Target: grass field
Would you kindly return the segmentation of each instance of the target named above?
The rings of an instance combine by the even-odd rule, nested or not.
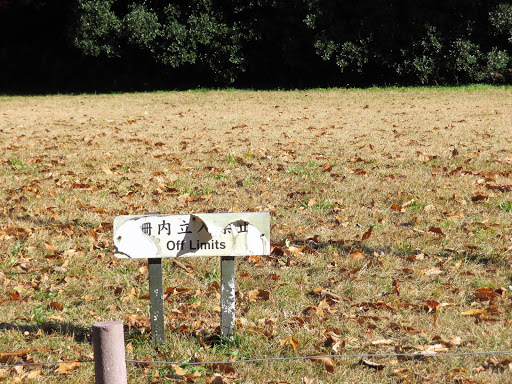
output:
[[[512,88],[473,87],[457,89],[320,90],[279,92],[229,91],[72,96],[0,97],[0,364],[93,358],[89,327],[99,320],[120,320],[126,325],[127,358],[173,361],[205,361],[349,353],[512,351]],[[167,343],[155,350],[150,340],[147,262],[113,258],[112,225],[115,215],[151,213],[189,213],[209,211],[271,211],[272,256],[237,259],[237,326],[235,342],[219,342],[219,260],[211,257],[163,260]],[[129,383],[193,382],[198,383],[510,383],[511,355],[409,358],[370,358],[374,365],[353,358],[236,364],[231,366],[180,367],[128,364]],[[94,365],[74,363],[46,367],[0,368],[0,382],[80,383],[93,381]]]

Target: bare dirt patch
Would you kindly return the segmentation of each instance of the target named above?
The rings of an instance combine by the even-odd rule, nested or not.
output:
[[[0,362],[91,358],[88,330],[94,321],[113,319],[127,324],[128,357],[181,361],[192,358],[210,360],[343,353],[414,351],[460,352],[510,349],[512,221],[512,91],[508,89],[444,90],[405,90],[258,92],[229,91],[92,96],[0,97],[0,216],[0,320],[0,351],[32,350],[18,356],[0,357]],[[267,258],[242,258],[237,261],[238,306],[237,341],[232,345],[211,345],[218,322],[218,259],[183,259],[180,264],[165,261],[166,309],[169,344],[155,352],[148,338],[147,267],[144,262],[112,259],[112,220],[118,214],[207,212],[212,211],[271,211],[273,254]],[[508,375],[504,357],[479,356],[404,360],[390,358],[377,360],[377,367],[352,360],[314,361],[236,365],[234,373],[216,367],[180,372],[185,381],[206,382],[218,372],[229,382],[403,382],[506,383]],[[0,377],[27,378],[48,382],[89,380],[94,373],[90,363],[63,369],[0,369]],[[164,382],[176,379],[177,371],[167,367],[129,366],[132,382]]]

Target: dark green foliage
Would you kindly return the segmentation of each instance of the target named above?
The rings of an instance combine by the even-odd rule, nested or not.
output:
[[[112,0],[101,2],[97,0],[80,0],[81,8],[80,13],[91,13],[81,20],[76,31],[75,45],[88,54],[113,54],[121,47],[127,51],[136,51],[172,68],[190,64],[209,73],[215,81],[222,83],[235,82],[244,71],[262,81],[275,84],[285,76],[297,85],[304,78],[319,78],[316,73],[329,74],[333,83],[363,80],[370,83],[407,83],[430,84],[508,80],[511,66],[509,55],[512,39],[512,4],[490,0],[437,0],[429,2],[418,0],[362,0],[357,2],[334,0],[272,1],[268,0],[220,2],[205,0],[167,3],[158,1],[135,1],[121,7]]]
[[[509,2],[486,0],[439,0],[426,2],[419,0],[360,1],[356,4],[348,1],[317,0],[308,2],[310,6],[306,21],[316,36],[315,47],[323,59],[336,63],[341,71],[364,74],[377,82],[394,79],[401,83],[415,83],[426,84],[510,80],[511,63],[508,54],[512,48],[512,6]]]
[[[507,39],[508,43],[512,44],[512,3],[502,2],[504,3],[499,4],[490,12],[489,16],[489,20],[492,27],[492,32],[494,36],[499,37],[503,37]]]
[[[34,84],[60,90],[67,87],[84,89],[159,89],[183,87],[235,85],[249,87],[315,87],[355,85],[422,84],[459,84],[475,82],[512,83],[512,0],[360,0],[356,2],[345,0],[178,0],[73,0],[24,1],[4,0],[0,5],[0,88],[17,88],[19,83],[34,88]]]
[[[246,40],[241,33],[241,28],[220,5],[208,0],[194,0],[178,2],[149,1],[85,0],[78,0],[79,5],[77,10],[73,44],[87,55],[113,57],[125,57],[150,60],[171,68],[177,68],[188,65],[196,65],[198,70],[208,71],[213,80],[223,83],[232,83],[243,68],[241,64],[243,60],[239,52]]]
[[[118,40],[121,34],[122,22],[111,9],[112,5],[115,0],[78,0],[76,15],[77,20],[74,32],[75,36],[73,40],[76,47],[80,49],[87,55],[97,56],[102,55],[109,57],[116,57],[120,55]]]

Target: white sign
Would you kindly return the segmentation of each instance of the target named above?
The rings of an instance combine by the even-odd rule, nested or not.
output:
[[[201,256],[237,256],[270,255],[270,214],[266,212],[255,212],[253,213],[219,213],[175,215],[139,215],[117,216],[114,220],[114,238],[115,256],[121,258],[155,258]]]

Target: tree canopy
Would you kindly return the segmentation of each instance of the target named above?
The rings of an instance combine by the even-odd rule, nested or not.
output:
[[[457,84],[475,82],[510,83],[512,79],[512,2],[508,0],[435,0],[427,2],[416,0],[362,0],[355,2],[344,0],[227,0],[180,0],[171,2],[159,0],[50,0],[46,2],[35,0],[0,0],[0,57],[2,69],[0,86],[5,89],[25,87],[76,88],[174,88],[203,86],[288,87],[362,85]]]

